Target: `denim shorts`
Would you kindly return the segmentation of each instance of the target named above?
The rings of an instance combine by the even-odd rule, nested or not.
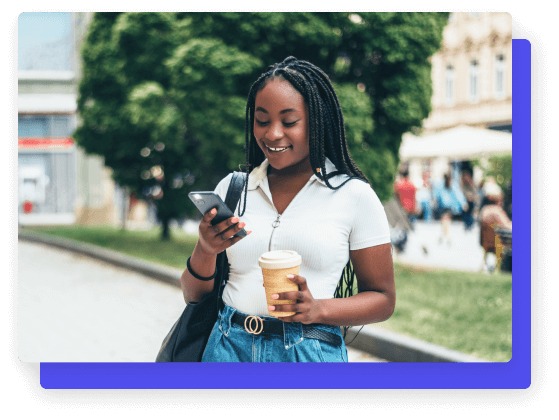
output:
[[[341,345],[337,346],[324,341],[312,338],[304,338],[302,324],[295,322],[283,322],[283,335],[262,333],[257,335],[248,332],[241,326],[233,323],[231,319],[236,310],[226,305],[220,313],[217,321],[214,326],[202,358],[202,362],[348,362],[347,352],[340,327],[314,323],[313,327],[335,334],[342,337]],[[265,320],[277,320],[277,318],[261,316]],[[238,312],[243,315],[248,315]]]

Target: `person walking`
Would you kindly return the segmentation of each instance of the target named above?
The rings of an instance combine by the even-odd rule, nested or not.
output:
[[[403,208],[406,212],[411,223],[413,224],[417,212],[416,209],[416,193],[417,189],[414,185],[409,178],[409,172],[407,168],[401,172],[401,177],[395,184],[394,188],[395,194],[399,202]]]
[[[457,197],[451,182],[451,175],[448,173],[444,173],[444,182],[442,187],[438,188],[436,194],[437,205],[442,227],[441,235],[439,238],[439,243],[446,241],[447,245],[451,246],[450,229],[450,225],[452,220],[453,210],[453,206],[456,206],[458,202],[462,207],[463,210],[467,209],[465,203],[461,203]]]
[[[329,78],[321,69],[308,62],[290,57],[269,67],[255,82],[249,91],[246,109],[246,180],[235,216],[212,226],[213,210],[204,215],[199,225],[199,238],[181,282],[186,302],[197,302],[213,288],[217,254],[225,250],[230,264],[229,279],[222,294],[224,303],[203,354],[202,362],[347,362],[347,352],[340,327],[380,322],[390,317],[395,307],[395,284],[388,222],[382,205],[367,179],[349,155],[341,108]],[[303,257],[299,275],[286,276],[298,286],[299,291],[279,293],[271,298],[277,300],[294,300],[293,304],[268,306],[258,259],[263,253],[275,250],[293,250]],[[224,199],[231,174],[217,184],[215,192]],[[358,294],[342,298],[342,282],[347,282],[351,291],[356,280]],[[252,229],[245,238],[232,238],[243,226]],[[263,331],[244,328],[246,319],[257,322]],[[295,312],[295,315],[277,318],[269,315],[275,312]]]
[[[473,180],[472,176],[470,172],[464,169],[461,176],[461,188],[467,202],[467,209],[463,213],[463,219],[466,232],[467,231],[471,230],[473,226],[474,222],[474,217],[473,213],[476,207],[478,200],[478,196]]]

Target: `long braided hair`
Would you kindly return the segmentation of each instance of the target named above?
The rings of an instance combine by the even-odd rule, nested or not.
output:
[[[245,189],[243,208],[239,215],[242,216],[246,209],[249,172],[264,161],[265,155],[258,145],[253,133],[256,94],[272,79],[281,78],[289,82],[303,97],[309,111],[309,154],[311,166],[317,170],[316,175],[323,180],[330,189],[335,190],[341,188],[345,183],[354,178],[370,183],[366,177],[354,162],[349,153],[345,133],[345,126],[341,108],[336,94],[329,78],[321,69],[309,62],[291,56],[286,58],[283,62],[272,65],[256,80],[249,91],[246,109],[245,130],[246,173],[244,189]],[[350,260],[343,271],[334,296],[338,298],[348,297],[355,294],[355,276]],[[335,188],[329,181],[331,177],[344,173],[350,177]],[[326,173],[325,162],[327,156],[337,168],[336,172]],[[344,338],[348,328],[344,327]]]

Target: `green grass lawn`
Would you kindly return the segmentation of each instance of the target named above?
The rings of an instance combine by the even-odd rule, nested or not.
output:
[[[430,269],[395,264],[395,275],[397,299],[395,312],[389,320],[377,325],[383,328],[491,361],[504,362],[510,360],[512,347],[512,306],[511,293],[512,275],[498,273],[493,275],[438,269]],[[195,247],[197,237],[177,231],[172,231],[172,241],[160,242],[160,229],[144,231],[125,231],[112,227],[57,226],[28,229],[94,244],[150,261],[180,269],[185,269],[186,260]]]

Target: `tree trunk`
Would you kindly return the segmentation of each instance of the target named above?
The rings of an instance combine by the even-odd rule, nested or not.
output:
[[[169,241],[171,240],[170,231],[169,225],[170,219],[163,219],[162,222],[162,228],[161,237],[161,241]]]

